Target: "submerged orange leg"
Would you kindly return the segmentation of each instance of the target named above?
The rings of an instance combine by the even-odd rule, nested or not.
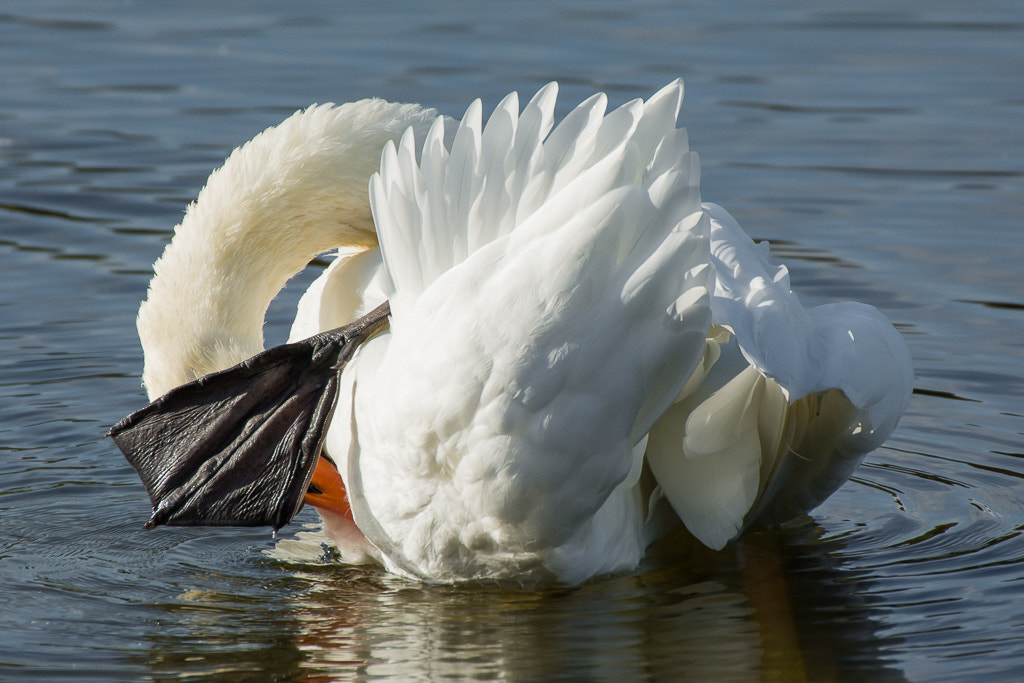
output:
[[[344,518],[350,522],[354,522],[348,500],[344,483],[337,468],[331,460],[321,455],[318,460],[311,482],[304,499],[306,503],[316,508],[329,511]]]

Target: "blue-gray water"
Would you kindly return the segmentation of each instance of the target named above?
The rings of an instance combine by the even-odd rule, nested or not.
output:
[[[6,0],[0,10],[0,649],[0,680],[309,680],[474,678],[608,680],[1013,680],[1024,672],[1024,260],[1024,11],[1017,0],[905,2],[612,2],[406,3]],[[703,162],[703,197],[728,207],[755,237],[771,239],[808,305],[852,297],[879,306],[905,333],[916,363],[916,393],[896,433],[828,503],[784,530],[756,535],[720,553],[664,549],[640,575],[597,580],[576,589],[525,591],[486,587],[430,588],[335,564],[318,545],[312,512],[274,538],[265,530],[142,529],[149,503],[134,473],[103,434],[110,424],[144,403],[134,317],[155,260],[187,204],[229,150],[303,105],[371,96],[422,102],[458,116],[475,96],[491,107],[510,89],[529,95],[550,79],[561,81],[561,110],[600,89],[616,103],[649,94],[677,75],[687,80],[684,119]],[[282,341],[299,287],[289,288],[270,312],[270,340]]]

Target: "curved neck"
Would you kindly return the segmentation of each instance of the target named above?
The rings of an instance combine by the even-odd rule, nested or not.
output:
[[[151,399],[202,375],[229,367],[263,350],[263,319],[268,306],[290,277],[304,268],[314,256],[337,246],[369,247],[377,243],[367,195],[368,179],[377,170],[383,145],[413,126],[420,141],[437,113],[412,105],[397,105],[374,99],[341,106],[315,106],[264,132],[231,154],[222,168],[214,172],[195,203],[191,205],[161,258],[156,262],[146,301],[139,307],[138,328],[145,356],[143,381]]]

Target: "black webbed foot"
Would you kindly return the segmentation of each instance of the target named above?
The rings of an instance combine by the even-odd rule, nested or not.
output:
[[[300,509],[318,460],[337,396],[340,371],[361,343],[386,325],[390,309],[386,303],[351,324],[296,343],[271,348],[233,367],[198,379],[173,390],[115,424],[108,433],[138,473],[154,505],[147,529],[158,525],[271,526],[276,530],[289,522]]]

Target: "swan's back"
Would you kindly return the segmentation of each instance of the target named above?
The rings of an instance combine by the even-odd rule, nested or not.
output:
[[[912,372],[906,345],[885,318],[868,305],[838,304],[805,310],[790,290],[786,269],[769,266],[764,245],[755,245],[723,209],[699,203],[699,162],[677,122],[683,86],[676,81],[646,102],[632,102],[606,115],[604,95],[589,98],[554,127],[554,85],[542,89],[519,114],[516,95],[505,98],[483,126],[479,102],[473,104],[453,134],[439,118],[421,143],[411,132],[385,148],[379,173],[370,180],[370,200],[381,248],[339,258],[304,299],[293,335],[333,326],[390,298],[392,329],[367,343],[342,375],[342,392],[326,445],[342,469],[357,525],[392,570],[431,580],[556,577],[570,582],[637,565],[651,539],[679,523],[706,545],[719,549],[753,523],[775,523],[812,509],[844,482],[863,457],[892,433],[910,395]]]
[[[698,163],[676,121],[682,95],[681,83],[674,83],[646,102],[632,102],[605,116],[603,95],[584,102],[552,132],[554,87],[543,89],[518,116],[514,95],[501,103],[484,128],[475,103],[460,125],[449,153],[441,143],[444,124],[434,123],[417,164],[412,135],[385,151],[380,174],[371,181],[371,195],[393,316],[391,333],[368,343],[346,373],[354,398],[339,405],[328,446],[346,459],[355,521],[396,569],[437,579],[552,574],[572,580],[637,564],[643,550],[643,510],[634,487],[642,465],[642,442],[654,421],[674,401],[701,357],[711,314],[708,222],[700,207]]]

